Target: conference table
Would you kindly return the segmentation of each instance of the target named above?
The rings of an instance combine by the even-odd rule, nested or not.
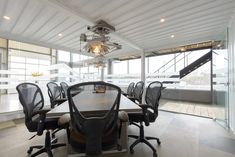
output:
[[[88,112],[86,113],[101,111],[105,110],[105,107],[107,107],[103,104],[108,103],[106,102],[110,100],[105,99],[101,103],[100,98],[96,97],[98,95],[102,95],[100,94],[95,94],[87,96],[87,94],[84,95],[79,95],[78,101],[81,102],[81,103],[77,106],[80,112]],[[124,111],[128,113],[133,112],[140,112],[141,110],[141,108],[136,104],[132,101],[123,95],[121,95],[120,102],[119,110],[122,111]],[[49,116],[60,116],[64,114],[69,113],[69,106],[68,101],[65,101],[65,102],[56,107],[50,111],[48,113]],[[103,96],[102,98],[104,98]]]
[[[80,102],[76,107],[78,108],[81,113],[86,113],[88,114],[97,112],[101,112],[107,109],[106,104],[113,103],[109,101],[112,100],[112,93],[103,93],[107,96],[102,96],[102,93],[86,93],[84,94],[79,94],[73,97],[74,101],[76,101]],[[129,99],[123,95],[121,95],[120,102],[119,111],[124,111],[128,113],[135,112],[140,112],[142,111],[140,107]],[[50,111],[49,111],[47,115],[50,116],[60,116],[64,114],[69,113],[69,106],[68,101],[65,101],[65,102],[56,107]],[[127,143],[128,141],[127,132],[128,122],[122,124],[121,143],[123,149],[122,152],[123,152],[127,151],[128,147]],[[75,156],[78,154],[74,155],[74,152],[69,151],[71,148],[68,151],[68,156]],[[110,153],[110,151],[106,151],[108,152],[106,153]],[[118,152],[116,151],[111,151],[112,152]],[[84,156],[82,155],[77,155],[80,156]]]

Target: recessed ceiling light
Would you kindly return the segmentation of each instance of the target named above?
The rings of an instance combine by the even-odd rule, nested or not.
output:
[[[165,20],[166,19],[162,18],[160,20],[161,23],[165,22]]]
[[[176,35],[171,35],[171,38],[174,38],[175,36]]]
[[[12,19],[8,16],[3,16],[4,19],[8,20]]]
[[[181,51],[185,51],[187,50],[183,47],[182,46]]]
[[[60,37],[64,36],[60,33],[57,35]]]

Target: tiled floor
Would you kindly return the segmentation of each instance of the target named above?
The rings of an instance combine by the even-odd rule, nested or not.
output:
[[[235,136],[227,131],[211,119],[179,114],[169,113],[160,111],[157,119],[155,123],[152,123],[149,127],[145,127],[145,135],[160,137],[162,144],[161,146],[158,146],[156,141],[150,141],[153,145],[158,151],[158,157],[235,157]],[[34,134],[28,132],[24,124],[21,119],[21,121],[16,121],[16,125],[10,128],[0,130],[0,157],[26,157],[27,155],[26,151],[30,145],[40,144],[44,142],[44,136],[37,137],[31,140],[27,139]],[[152,153],[150,149],[143,144],[140,144],[135,147],[135,151],[133,155],[131,155],[127,152],[125,153],[104,155],[102,156],[117,157],[151,157]],[[66,150],[66,146],[58,149],[54,150],[54,157],[64,157],[67,155]],[[66,136],[65,131],[60,131],[57,135],[59,142],[66,142]],[[138,129],[134,126],[129,126],[129,134],[138,134]],[[47,157],[46,153],[38,157]],[[129,138],[129,145],[134,141]]]
[[[205,104],[192,102],[188,102],[169,100],[161,99],[159,109],[167,111],[169,111],[194,115],[206,117],[222,119],[225,119],[225,111],[223,107],[220,107],[215,105],[209,104]]]

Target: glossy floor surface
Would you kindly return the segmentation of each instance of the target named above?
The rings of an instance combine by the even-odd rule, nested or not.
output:
[[[193,102],[179,101],[162,99],[161,100],[159,109],[167,111],[181,113],[193,115],[205,117],[221,119],[225,119],[225,107],[216,105],[201,103]]]
[[[228,132],[216,122],[211,119],[179,114],[169,113],[160,111],[157,119],[155,123],[151,123],[150,127],[145,127],[145,134],[149,136],[155,136],[160,138],[162,142],[162,146],[158,146],[156,141],[151,141],[151,142],[158,152],[158,157],[235,157],[235,138],[234,134]],[[0,157],[27,157],[26,151],[30,145],[43,144],[44,142],[44,136],[36,137],[32,140],[28,140],[33,134],[28,132],[22,120],[16,120],[14,126],[4,129],[0,129]],[[144,144],[140,144],[135,147],[135,151],[133,155],[130,155],[129,152],[117,154],[102,155],[104,156],[121,157],[151,157],[152,153],[150,149]],[[62,147],[53,151],[55,157],[65,157],[67,154],[66,147]],[[66,142],[66,135],[65,131],[60,131],[57,135],[59,142]],[[129,130],[128,130],[130,134],[138,134],[138,129],[134,126],[129,126]],[[46,153],[39,156],[40,157],[47,157]],[[129,145],[134,141],[129,138]]]
[[[174,112],[189,114],[206,117],[224,119],[225,113],[225,109],[222,107],[217,106],[209,104],[198,103],[181,101],[177,101],[171,100],[161,99],[160,105],[159,109]],[[17,118],[22,117],[21,115],[17,115],[17,114],[22,113],[22,107],[20,103],[19,104],[18,95],[16,94],[3,94],[5,95],[0,95],[0,122],[8,119],[11,120],[16,115],[18,116],[14,118]],[[50,105],[49,100],[49,98],[45,97],[45,105]]]

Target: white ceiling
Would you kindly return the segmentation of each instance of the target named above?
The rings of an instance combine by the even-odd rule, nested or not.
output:
[[[36,44],[76,52],[80,51],[80,34],[87,32],[86,26],[93,25],[100,19],[104,20],[116,28],[116,32],[111,35],[112,39],[119,42],[124,47],[107,55],[110,57],[114,57],[139,53],[142,51],[151,51],[204,41],[219,39],[226,28],[235,10],[235,0],[0,0],[0,36],[7,38]],[[5,15],[11,17],[9,21],[2,18]],[[162,23],[159,20],[164,17],[166,22]],[[175,38],[169,37],[174,34]],[[57,36],[62,33],[62,37]]]

